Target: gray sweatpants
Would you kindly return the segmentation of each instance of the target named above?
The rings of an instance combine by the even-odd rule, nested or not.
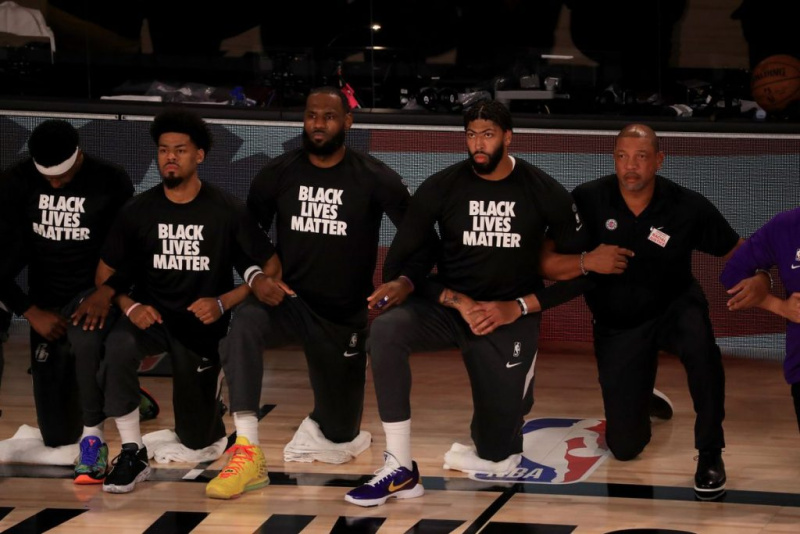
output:
[[[265,349],[296,345],[302,346],[308,363],[309,377],[314,394],[314,408],[309,417],[318,423],[327,440],[337,443],[350,442],[359,434],[363,407],[366,361],[364,347],[366,328],[335,324],[319,316],[299,297],[286,298],[280,305],[272,307],[262,303],[251,295],[235,309],[229,333],[220,344],[220,355],[229,390],[231,412],[257,411],[260,403],[263,372],[263,353]]]
[[[475,336],[457,311],[419,297],[412,296],[403,304],[384,313],[372,323],[368,345],[381,420],[385,422],[399,422],[410,418],[411,371],[409,357],[411,353],[457,348],[461,350],[471,385],[474,409],[471,427],[471,434],[480,458],[492,461],[503,461],[510,455],[522,452],[522,433],[523,419],[533,406],[533,385],[535,358],[537,353],[540,319],[540,314],[527,315],[484,336]]]
[[[138,369],[143,357],[168,351],[173,371],[173,395],[172,400],[175,419],[175,431],[183,445],[192,449],[200,449],[209,446],[224,436],[225,432],[219,400],[220,370],[219,356],[215,350],[220,339],[219,330],[224,331],[224,322],[228,319],[227,315],[212,325],[206,326],[192,318],[188,325],[172,324],[166,317],[163,324],[154,324],[142,331],[126,317],[120,317],[108,335],[104,369],[105,412],[110,417],[119,417],[130,413],[139,406],[140,400]]]

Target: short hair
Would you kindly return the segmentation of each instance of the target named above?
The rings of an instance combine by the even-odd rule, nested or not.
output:
[[[621,138],[643,138],[650,139],[650,140],[657,154],[660,150],[658,137],[652,128],[643,124],[629,124],[622,128],[615,139],[615,147],[617,141]]]
[[[77,131],[68,121],[51,119],[41,123],[33,130],[28,140],[28,151],[36,164],[46,167],[52,167],[60,164],[72,157],[79,145],[79,136]]]
[[[182,109],[171,109],[163,112],[156,116],[150,128],[150,134],[157,145],[161,136],[165,133],[180,133],[188,135],[192,142],[200,149],[207,153],[210,151],[213,140],[212,135],[206,122],[195,113],[191,111]]]
[[[464,113],[464,129],[468,128],[469,124],[474,121],[481,119],[491,121],[498,125],[504,131],[513,131],[512,117],[507,107],[497,100],[487,100],[480,100],[468,108]]]
[[[346,95],[340,89],[333,86],[322,86],[314,88],[310,90],[308,95],[309,97],[315,94],[326,94],[337,97],[339,98],[342,104],[343,109],[346,114],[351,112],[351,107],[348,99]]]

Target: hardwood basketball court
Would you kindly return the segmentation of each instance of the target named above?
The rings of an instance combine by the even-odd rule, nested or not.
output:
[[[442,469],[443,455],[454,441],[469,443],[471,398],[465,369],[457,352],[413,355],[413,448],[426,490],[424,497],[363,509],[342,500],[347,490],[367,480],[381,464],[384,440],[369,376],[363,427],[374,435],[372,447],[349,464],[284,463],[282,449],[313,405],[302,353],[295,351],[268,351],[262,400],[266,413],[260,425],[261,442],[268,459],[272,485],[229,502],[205,499],[204,485],[224,464],[156,464],[150,481],[138,485],[133,494],[117,495],[104,493],[99,486],[72,485],[70,468],[0,464],[0,531],[27,533],[50,531],[62,533],[193,532],[299,532],[464,533],[468,532],[558,534],[595,534],[617,532],[764,533],[800,533],[800,441],[788,386],[783,381],[780,363],[726,357],[727,387],[726,450],[723,456],[728,473],[727,494],[718,502],[697,502],[692,487],[695,466],[692,431],[694,417],[682,367],[675,356],[662,355],[656,386],[670,396],[676,412],[673,420],[654,422],[653,440],[642,455],[629,463],[607,458],[582,482],[567,484],[500,483],[471,480],[464,473]],[[528,418],[557,417],[602,420],[602,403],[590,344],[549,343],[541,348],[536,369],[535,405]],[[6,346],[6,369],[0,394],[0,439],[10,438],[21,424],[36,425],[28,370],[27,334],[14,334]],[[143,424],[143,434],[172,426],[170,378],[142,377],[142,383],[161,401],[161,416]],[[111,455],[117,455],[120,444],[112,422],[105,428]],[[228,432],[234,430],[230,416],[225,416]]]

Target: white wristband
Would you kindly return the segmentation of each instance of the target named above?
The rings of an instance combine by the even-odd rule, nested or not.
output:
[[[516,299],[516,301],[518,304],[521,310],[521,315],[524,316],[528,314],[528,307],[526,302],[523,297],[522,299],[521,297]]]
[[[264,274],[261,268],[257,266],[252,266],[246,270],[244,274],[244,279],[247,284],[252,287],[252,282],[258,274]]]
[[[141,305],[141,303],[137,302],[135,302],[126,309],[124,313],[125,313],[126,317],[129,317],[132,310]]]

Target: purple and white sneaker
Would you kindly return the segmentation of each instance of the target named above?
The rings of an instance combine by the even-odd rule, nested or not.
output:
[[[406,499],[418,497],[424,495],[424,489],[420,481],[420,475],[416,462],[412,462],[412,469],[401,466],[395,457],[388,452],[384,452],[384,466],[375,472],[375,476],[367,483],[347,493],[345,497],[345,501],[364,507],[378,506],[385,503],[389,498]]]

